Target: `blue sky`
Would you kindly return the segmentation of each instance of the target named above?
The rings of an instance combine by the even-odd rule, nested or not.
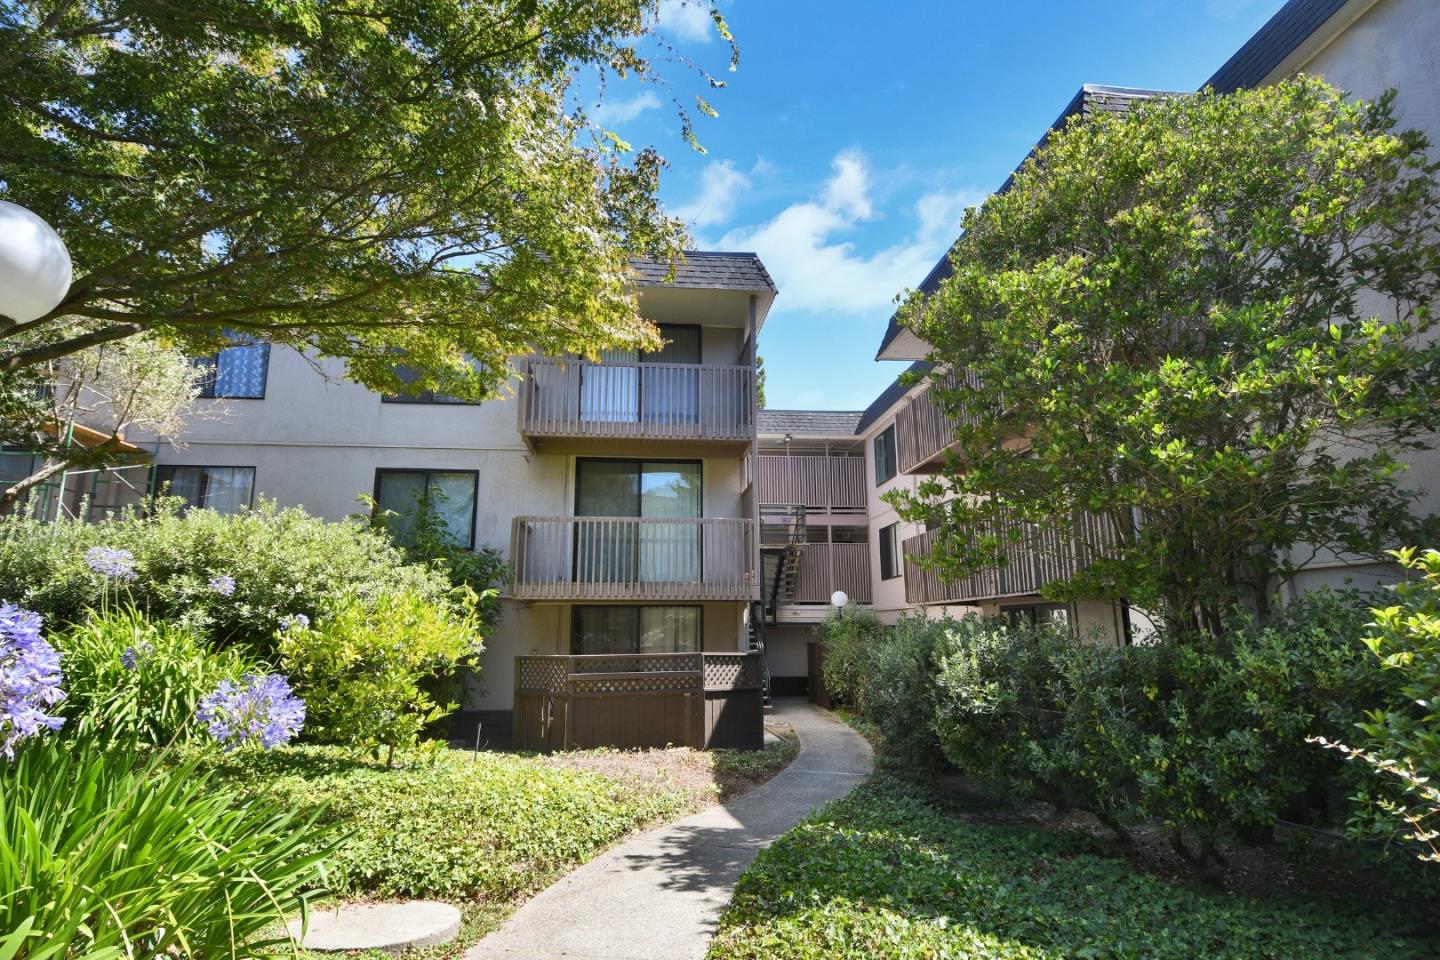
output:
[[[711,98],[720,118],[697,118],[704,156],[683,145],[667,90],[612,82],[598,119],[632,143],[656,145],[673,165],[662,181],[662,196],[672,212],[687,218],[700,248],[757,251],[781,288],[760,340],[768,374],[768,402],[772,408],[864,408],[904,367],[872,360],[899,292],[918,284],[955,236],[962,211],[1000,185],[1083,83],[1194,90],[1283,4],[1283,0],[917,0],[826,3],[810,0],[721,0],[742,53],[738,72],[723,74],[729,50],[711,31],[703,8],[663,0],[661,26],[682,53],[726,76],[730,84]],[[698,84],[681,70],[673,70],[675,95],[693,94]]]

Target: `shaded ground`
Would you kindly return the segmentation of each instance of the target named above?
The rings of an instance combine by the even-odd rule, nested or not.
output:
[[[1428,926],[1440,931],[1440,880],[1407,858],[1381,867],[1354,845],[1332,835],[1296,828],[1278,828],[1273,843],[1257,846],[1232,842],[1220,844],[1229,866],[1222,872],[1201,877],[1174,851],[1167,832],[1155,826],[1137,825],[1129,830],[1134,843],[1124,842],[1094,815],[1080,810],[1059,814],[1046,803],[1008,799],[987,791],[965,776],[953,772],[937,775],[929,793],[933,802],[948,815],[969,823],[1080,832],[1089,836],[1106,855],[1125,859],[1134,870],[1170,881],[1256,898],[1318,897],[1346,903],[1368,903],[1379,907],[1402,908],[1422,916]]]
[[[769,780],[794,758],[798,748],[793,728],[780,717],[766,719],[766,728],[781,738],[758,751],[722,750],[698,751],[687,748],[673,748],[626,750],[602,749],[559,753],[537,759],[548,765],[597,773],[629,785],[678,791],[686,797],[686,809],[692,812],[736,797]]]
[[[590,861],[532,899],[498,930],[466,953],[466,960],[617,960],[700,960],[740,875],[761,849],[819,806],[844,794],[873,770],[872,751],[862,738],[824,712],[800,702],[778,702],[774,712],[791,719],[802,748],[796,761],[758,790],[632,838]],[[755,775],[753,756],[741,774],[748,779]]]

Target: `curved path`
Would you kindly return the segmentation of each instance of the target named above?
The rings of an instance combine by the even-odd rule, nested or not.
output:
[[[872,771],[872,752],[862,737],[825,712],[802,702],[780,701],[772,711],[793,725],[802,749],[790,766],[764,785],[732,801],[636,837],[585,864],[529,901],[506,924],[465,953],[465,960],[592,958],[596,960],[678,960],[703,957],[740,874],[762,849],[821,804],[843,796]]]

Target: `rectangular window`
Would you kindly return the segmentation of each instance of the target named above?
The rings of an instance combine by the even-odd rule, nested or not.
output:
[[[1002,607],[999,612],[1000,618],[1015,625],[1065,624],[1069,622],[1069,611],[1067,605],[1054,603],[1037,603]]]
[[[882,580],[895,579],[903,574],[903,559],[898,526],[898,522],[880,528],[879,533],[880,567]]]
[[[235,513],[250,506],[253,502],[255,467],[211,466],[184,466],[162,465],[156,467],[156,482],[157,492],[182,498],[190,508],[211,509],[221,513]]]
[[[578,581],[607,582],[638,580],[645,582],[697,582],[701,574],[701,525],[689,521],[702,516],[701,463],[694,461],[654,461],[579,459],[576,465],[576,517],[644,518],[655,522],[639,524],[611,523],[576,523],[575,572]]]
[[[382,395],[382,403],[412,404],[478,405],[478,401],[470,401],[432,390],[427,389],[412,393]],[[393,369],[396,375],[403,383],[410,384],[419,380],[419,373],[412,367],[397,364]]]
[[[875,474],[875,485],[880,486],[895,476],[897,471],[895,436],[895,428],[893,424],[874,437],[873,450]]]
[[[469,548],[474,546],[474,530],[478,485],[478,473],[474,471],[450,471],[395,469],[378,469],[376,473],[375,496],[377,510],[392,511],[391,530],[402,540],[413,532],[420,515],[421,505],[427,502],[442,523],[446,533],[455,544]]]
[[[602,654],[646,654],[698,652],[701,648],[702,610],[697,606],[575,606],[572,610],[572,655]]]
[[[222,349],[216,354],[196,359],[194,365],[204,370],[199,385],[201,398],[260,399],[265,396],[268,374],[269,344],[241,343]]]

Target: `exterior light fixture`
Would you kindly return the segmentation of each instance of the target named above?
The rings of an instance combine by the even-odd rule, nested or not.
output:
[[[0,316],[14,324],[27,323],[46,315],[61,303],[69,289],[72,278],[72,263],[68,252],[58,233],[45,221],[28,209],[7,201],[0,201]]]
[[[831,594],[830,600],[831,604],[838,609],[843,610],[850,600],[845,591],[838,590]]]

